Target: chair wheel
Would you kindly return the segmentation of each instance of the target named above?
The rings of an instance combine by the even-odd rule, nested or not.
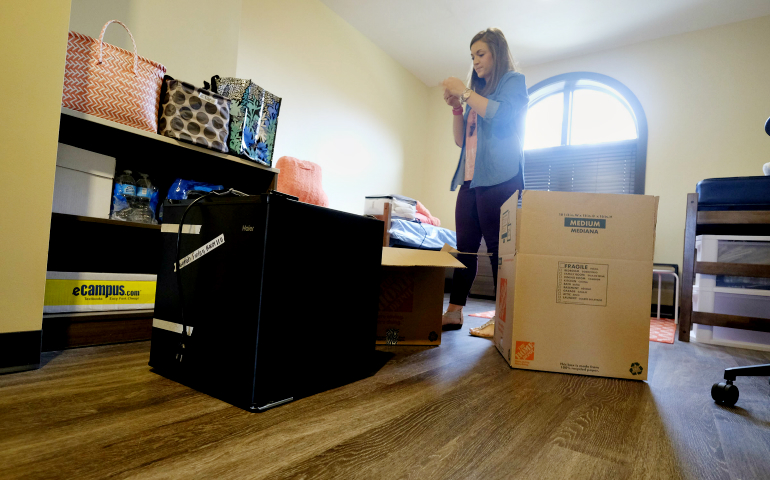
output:
[[[721,382],[713,384],[711,391],[711,395],[714,401],[720,405],[731,406],[735,405],[739,397],[739,391],[737,387],[731,383]]]

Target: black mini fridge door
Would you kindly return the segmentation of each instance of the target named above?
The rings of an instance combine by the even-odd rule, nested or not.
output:
[[[206,198],[193,205],[186,213],[179,248],[182,259],[177,266],[177,229],[183,213],[191,201],[164,205],[163,251],[160,270],[157,279],[155,312],[153,324],[150,365],[160,372],[200,390],[237,405],[247,407],[253,403],[256,351],[258,335],[261,282],[263,271],[264,244],[267,207],[262,196]],[[183,323],[187,328],[188,338],[181,336]],[[181,302],[178,281],[182,288]]]

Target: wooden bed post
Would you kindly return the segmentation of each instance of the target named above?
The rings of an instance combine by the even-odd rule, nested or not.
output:
[[[686,219],[684,237],[684,249],[681,284],[682,285],[679,324],[679,341],[689,342],[692,323],[692,300],[695,259],[696,259],[695,252],[697,221],[698,197],[698,193],[691,193],[687,195],[687,202]]]
[[[391,204],[385,202],[382,215],[376,215],[374,216],[384,222],[383,241],[383,246],[388,247],[389,245],[390,235],[389,231],[391,223]]]

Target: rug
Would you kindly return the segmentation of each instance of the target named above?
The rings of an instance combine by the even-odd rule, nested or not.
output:
[[[469,314],[469,316],[476,317],[486,318],[489,319],[493,318],[495,314],[495,310],[490,310],[492,311],[488,311],[479,313]]]
[[[673,319],[667,319],[663,318],[659,320],[656,318],[650,318],[650,329],[649,340],[652,341],[663,343],[673,344],[677,329]],[[495,310],[488,311],[479,313],[469,314],[469,316],[491,319],[495,316]]]
[[[650,341],[653,341],[663,343],[673,344],[677,329],[674,319],[668,319],[662,318],[659,320],[654,317],[650,319]]]

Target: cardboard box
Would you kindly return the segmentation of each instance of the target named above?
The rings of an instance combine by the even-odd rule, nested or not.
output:
[[[62,272],[48,271],[46,275],[46,284],[44,300],[44,313],[83,312],[147,309],[154,309],[156,285],[156,275],[144,274],[121,274],[77,272]]]
[[[441,341],[442,314],[444,293],[445,267],[465,268],[463,264],[446,252],[383,247],[381,281],[376,343],[392,345],[440,345]]]
[[[500,258],[498,264],[498,286],[494,343],[511,367],[515,368],[641,380],[647,379],[651,283],[658,198],[650,196],[523,191],[522,209],[517,209],[516,194],[501,207]]]
[[[58,147],[52,212],[101,218],[108,218],[112,196],[112,189],[116,163],[115,158],[59,143]]]

